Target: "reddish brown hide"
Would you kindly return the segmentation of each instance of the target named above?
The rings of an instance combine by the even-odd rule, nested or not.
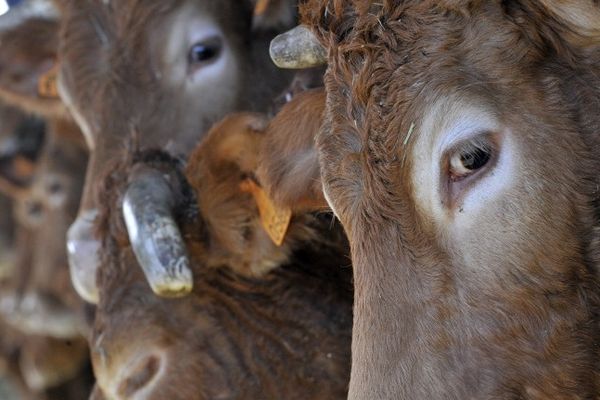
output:
[[[231,116],[215,127],[191,157],[186,173],[191,188],[179,171],[180,163],[162,153],[148,152],[134,156],[134,161],[112,170],[104,190],[106,199],[100,226],[104,239],[103,262],[99,276],[101,292],[92,340],[92,356],[99,387],[94,398],[131,399],[213,399],[218,398],[255,399],[259,398],[320,399],[345,398],[348,378],[352,294],[346,244],[343,234],[327,214],[314,215],[303,213],[294,215],[282,247],[275,246],[262,227],[254,197],[241,189],[255,171],[266,121],[256,114]],[[172,300],[156,297],[149,289],[130,248],[119,209],[127,180],[134,182],[149,171],[159,171],[159,179],[166,179],[175,201],[175,216],[184,233],[194,274],[194,289],[188,297]]]
[[[325,78],[327,97],[324,123],[316,138],[324,194],[349,234],[355,274],[355,295],[350,399],[594,399],[599,396],[598,261],[598,189],[600,105],[600,11],[596,1],[537,2],[529,1],[314,1],[304,6],[304,20],[327,51],[328,69]]]

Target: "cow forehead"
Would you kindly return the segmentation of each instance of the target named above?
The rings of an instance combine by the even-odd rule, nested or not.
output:
[[[538,54],[517,28],[494,10],[481,9],[486,18],[477,15],[465,16],[458,13],[442,13],[433,6],[418,6],[413,4],[414,13],[407,12],[408,5],[397,19],[378,17],[375,22],[369,21],[351,29],[331,42],[329,66],[326,82],[336,112],[343,112],[353,125],[363,128],[363,143],[367,138],[372,139],[374,134],[389,135],[393,127],[399,135],[404,135],[417,120],[440,98],[450,93],[470,92],[500,101],[517,94],[519,88],[529,84],[524,77],[540,76],[541,72],[534,67]]]

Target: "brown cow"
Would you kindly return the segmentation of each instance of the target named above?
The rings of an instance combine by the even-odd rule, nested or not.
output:
[[[48,132],[42,158],[38,160],[31,156],[40,146],[40,140],[31,140],[32,124],[23,124],[9,141],[18,144],[2,147],[9,150],[2,165],[12,167],[1,170],[4,176],[12,177],[11,171],[20,171],[24,162],[14,162],[23,159],[36,163],[33,175],[25,181],[16,197],[18,233],[15,238],[17,249],[15,275],[0,290],[0,312],[5,320],[2,333],[5,337],[8,324],[19,334],[17,351],[23,377],[28,386],[37,391],[58,385],[75,377],[86,379],[80,372],[87,359],[87,346],[83,337],[87,327],[82,314],[83,304],[70,285],[65,245],[66,230],[75,217],[80,197],[87,155],[79,129],[71,122],[59,98],[49,98],[39,90],[39,83],[56,58],[58,22],[37,16],[12,25],[0,33],[0,97],[13,104],[46,117]],[[4,130],[11,127],[8,123],[18,114],[11,110],[1,115]],[[71,390],[74,386],[69,384],[56,390],[66,398],[62,389]]]
[[[51,137],[44,149],[31,185],[26,196],[16,201],[17,226],[15,266],[12,276],[0,289],[0,315],[3,319],[2,330],[5,335],[7,325],[21,336],[18,342],[20,371],[28,387],[37,392],[62,384],[78,375],[86,364],[88,352],[85,337],[87,325],[83,303],[72,287],[70,280],[65,243],[67,228],[75,217],[82,186],[87,154],[81,145],[59,136]]]
[[[268,59],[267,50],[269,42],[276,32],[272,28],[280,18],[287,26],[293,22],[289,1],[266,2],[277,10],[267,8],[253,27],[253,2],[226,0],[199,1],[169,0],[135,0],[104,2],[93,0],[56,0],[62,11],[63,24],[61,40],[59,91],[85,133],[92,151],[79,218],[69,232],[69,245],[75,285],[88,291],[87,300],[96,300],[92,279],[78,282],[79,277],[94,277],[98,262],[96,258],[98,244],[90,231],[96,215],[93,192],[108,161],[115,153],[126,147],[128,138],[134,133],[139,148],[162,148],[174,153],[186,155],[211,124],[234,110],[264,110],[289,81],[291,75],[277,70]],[[154,291],[162,296],[180,296],[191,291],[192,279],[185,254],[178,254],[179,265],[161,265],[162,256],[137,254],[147,261],[141,264]],[[173,251],[157,245],[157,251]]]
[[[316,138],[324,194],[345,227],[351,245],[355,276],[355,298],[350,399],[596,399],[600,396],[598,307],[600,120],[600,6],[592,0],[544,1],[416,1],[314,0],[305,5],[304,20],[316,37],[302,27],[274,41],[271,52],[280,65],[305,66],[326,56],[328,68],[325,78],[327,96],[324,123]],[[297,183],[303,171],[287,167]],[[325,49],[305,53],[321,44]]]
[[[339,227],[331,224],[331,215],[294,214],[281,246],[274,244],[261,223],[255,198],[257,187],[252,179],[262,141],[265,121],[255,114],[233,115],[215,126],[192,156],[186,174],[194,193],[180,172],[180,163],[163,153],[151,152],[137,153],[131,162],[113,170],[104,188],[101,204],[105,207],[99,220],[104,242],[102,250],[103,262],[99,274],[100,298],[92,339],[92,359],[99,387],[94,398],[129,399],[333,399],[346,397],[348,379],[352,296],[348,263],[346,242]],[[194,278],[192,295],[177,299],[166,299],[153,295],[137,263],[125,229],[126,224],[142,231],[147,220],[157,221],[162,217],[146,212],[152,208],[162,210],[172,208],[186,240]]]
[[[38,170],[26,197],[17,201],[17,221],[28,233],[24,243],[17,243],[20,248],[17,261],[20,265],[18,273],[23,275],[16,297],[3,292],[0,313],[7,320],[27,334],[45,334],[56,337],[69,338],[81,336],[85,331],[85,324],[74,314],[74,310],[82,309],[83,304],[71,285],[69,274],[65,242],[66,232],[70,223],[74,220],[82,188],[87,152],[80,145],[61,137],[50,137],[38,166]]]
[[[70,308],[81,308],[81,303],[74,297],[67,278],[65,242],[66,227],[71,223],[79,203],[86,157],[85,145],[80,131],[70,118],[63,104],[57,95],[49,95],[40,88],[40,83],[55,62],[58,45],[58,21],[36,14],[35,18],[21,20],[0,31],[0,93],[0,97],[11,104],[45,117],[47,132],[41,161],[35,159],[40,147],[42,134],[36,133],[44,127],[41,122],[28,123],[26,118],[20,126],[14,127],[12,121],[24,113],[9,107],[0,114],[4,128],[16,131],[12,136],[3,133],[8,139],[1,142],[15,142],[19,145],[2,146],[12,150],[1,160],[7,159],[6,165],[20,164],[12,160],[26,158],[30,162],[37,162],[32,184],[18,196],[20,223],[29,227],[33,234],[27,236],[32,243],[16,244],[23,247],[21,259],[31,259],[34,275],[23,280],[38,288],[58,284],[51,291],[54,297],[62,297]],[[54,309],[56,300],[45,304],[41,297],[46,298],[49,290],[43,290],[44,296],[34,296],[35,300],[24,302],[42,307],[37,311]],[[38,323],[45,329],[54,329],[52,323],[50,313]],[[3,169],[2,176],[10,176]],[[13,317],[20,318],[17,312]],[[35,251],[29,249],[33,244]],[[32,2],[32,7],[38,2]],[[45,7],[45,2],[39,2]]]

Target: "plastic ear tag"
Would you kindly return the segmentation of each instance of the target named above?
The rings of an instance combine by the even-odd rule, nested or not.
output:
[[[251,193],[256,201],[260,216],[261,224],[271,239],[277,246],[281,246],[284,240],[292,218],[292,210],[287,208],[279,208],[274,205],[272,201],[260,186],[258,186],[253,180],[249,179],[242,182],[241,187],[243,191]]]
[[[58,63],[55,63],[53,67],[39,78],[38,83],[38,94],[43,97],[50,98],[59,98],[57,85],[58,71]]]
[[[260,16],[266,13],[270,0],[258,0],[254,10],[254,15],[256,16]]]

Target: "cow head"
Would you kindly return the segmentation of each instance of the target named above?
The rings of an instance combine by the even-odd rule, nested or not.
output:
[[[279,38],[272,46],[272,54],[280,65],[302,67],[327,60],[325,82],[327,98],[323,124],[315,139],[325,196],[346,229],[352,246],[356,294],[350,398],[486,398],[518,393],[526,398],[581,398],[597,396],[596,351],[591,349],[598,336],[589,327],[598,306],[597,264],[599,103],[600,9],[595,1],[428,1],[376,2],[358,1],[309,1],[304,9],[306,27]],[[558,353],[530,350],[551,345]],[[573,334],[565,338],[561,332],[567,325]],[[524,371],[526,363],[539,372]]]
[[[183,177],[181,162],[160,152],[141,152],[120,167],[112,168],[105,181],[99,230],[103,238],[103,262],[99,272],[100,297],[92,339],[92,360],[99,385],[94,396],[112,398],[184,399],[202,394],[210,398],[246,396],[253,397],[330,398],[345,395],[347,336],[351,316],[349,305],[348,269],[338,268],[346,262],[344,238],[327,217],[264,209],[265,197],[255,175],[267,126],[264,117],[256,114],[236,114],[215,125],[191,157]],[[171,250],[173,246],[186,248],[193,277],[192,292],[186,297],[168,299],[155,296],[148,286],[154,271],[135,267],[148,252],[161,246]],[[179,240],[164,236],[153,227],[157,225],[178,227],[182,232]],[[272,214],[287,215],[290,219],[272,232],[264,219],[276,226],[280,220],[264,217]],[[302,376],[330,383],[309,385]],[[306,255],[292,254],[300,248],[311,249]],[[260,365],[250,362],[248,358],[266,360]],[[235,353],[235,349],[250,349],[250,353]],[[312,376],[318,368],[320,378]],[[175,252],[163,251],[164,256]]]
[[[127,146],[127,138],[134,134],[138,148],[162,148],[174,153],[186,155],[211,124],[229,112],[237,110],[263,110],[287,82],[289,75],[276,71],[264,55],[278,14],[287,22],[291,16],[285,1],[268,1],[260,19],[253,19],[254,2],[248,1],[136,1],[108,2],[59,0],[63,18],[60,57],[59,92],[86,135],[92,150],[79,218],[69,232],[69,245],[73,275],[76,285],[89,291],[88,299],[94,299],[93,279],[98,262],[96,255],[98,244],[92,233],[92,222],[96,216],[95,189],[108,159]],[[190,270],[179,263],[179,267],[164,265],[167,270],[181,267],[182,274],[175,278],[164,276],[164,282],[155,287],[159,295],[170,296],[188,294],[191,287]],[[270,6],[278,7],[278,12],[271,12]]]

